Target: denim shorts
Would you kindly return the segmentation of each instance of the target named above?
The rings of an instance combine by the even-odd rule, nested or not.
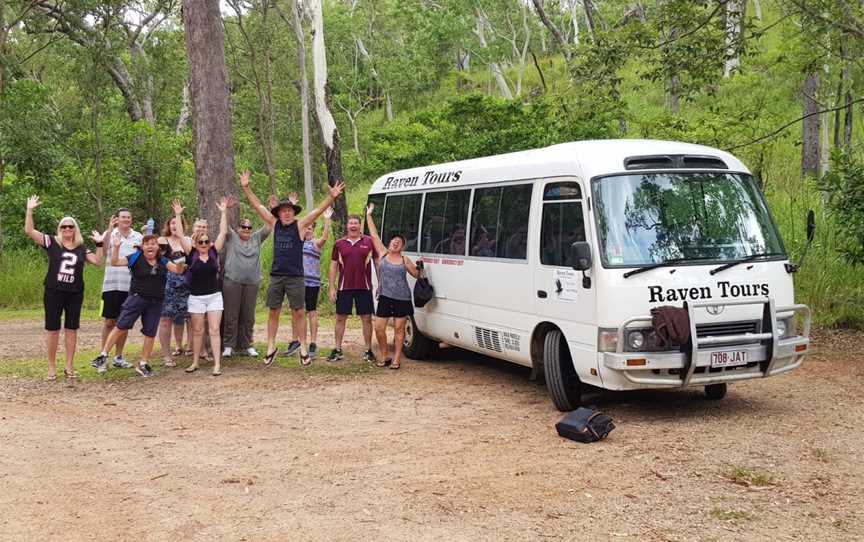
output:
[[[146,298],[136,294],[130,294],[124,303],[119,317],[115,326],[121,330],[128,330],[132,329],[135,323],[140,317],[142,324],[142,333],[147,337],[155,337],[157,332],[162,309],[162,299],[156,299]]]

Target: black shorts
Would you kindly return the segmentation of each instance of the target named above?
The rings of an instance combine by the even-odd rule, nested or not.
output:
[[[102,293],[102,309],[101,316],[106,319],[114,320],[118,319],[122,310],[122,307],[128,296],[128,292],[122,291],[107,291]]]
[[[413,304],[411,300],[396,300],[383,295],[378,297],[378,305],[376,313],[376,316],[380,318],[388,318],[390,317],[401,318],[414,315]]]
[[[319,295],[320,287],[318,286],[305,286],[305,310],[308,312],[313,311],[317,311],[317,307]]]
[[[77,330],[80,326],[80,317],[84,296],[84,292],[69,292],[46,287],[44,293],[45,329],[49,331],[58,331],[61,327],[61,315],[65,314],[64,324],[64,328],[70,330]]]
[[[342,290],[337,292],[336,305],[336,313],[339,315],[352,315],[352,305],[356,310],[355,314],[360,315],[371,315],[374,311],[374,304],[371,290]]]

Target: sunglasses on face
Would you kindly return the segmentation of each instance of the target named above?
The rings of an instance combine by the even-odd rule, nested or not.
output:
[[[241,225],[238,227],[242,230],[252,230],[252,226],[250,225]]]
[[[75,228],[75,226],[73,225],[66,224],[64,225],[60,225],[60,229],[63,230],[71,229],[69,230],[71,230]]]
[[[210,244],[210,240],[208,239],[202,239],[204,240],[200,240],[196,243],[200,246],[205,246]]]

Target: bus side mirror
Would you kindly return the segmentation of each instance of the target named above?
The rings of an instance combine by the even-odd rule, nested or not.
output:
[[[587,289],[591,287],[591,279],[585,275],[585,271],[590,269],[592,265],[591,247],[587,242],[581,241],[573,243],[570,247],[570,261],[573,262],[573,269],[582,272],[583,284],[583,288]]]
[[[816,226],[815,221],[815,212],[811,209],[807,211],[806,226],[806,243],[798,261],[796,264],[788,263],[786,265],[786,269],[788,273],[795,273],[802,267],[810,247],[814,238]]]

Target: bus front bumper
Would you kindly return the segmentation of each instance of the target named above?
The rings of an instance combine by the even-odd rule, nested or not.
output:
[[[811,321],[810,309],[804,305],[795,305],[775,308],[772,299],[730,301],[725,304],[764,304],[763,322],[771,322],[761,333],[742,336],[700,337],[691,341],[693,346],[681,352],[623,352],[623,339],[626,327],[635,322],[651,322],[651,317],[635,317],[624,322],[619,329],[618,352],[601,352],[603,368],[622,376],[631,383],[647,387],[680,387],[712,384],[779,375],[802,366],[804,357],[810,348],[809,336]],[[777,313],[794,313],[802,317],[803,327],[801,334],[785,337],[778,336],[775,322]],[[718,303],[693,303],[688,306],[692,337],[697,337],[694,313],[698,308]]]

